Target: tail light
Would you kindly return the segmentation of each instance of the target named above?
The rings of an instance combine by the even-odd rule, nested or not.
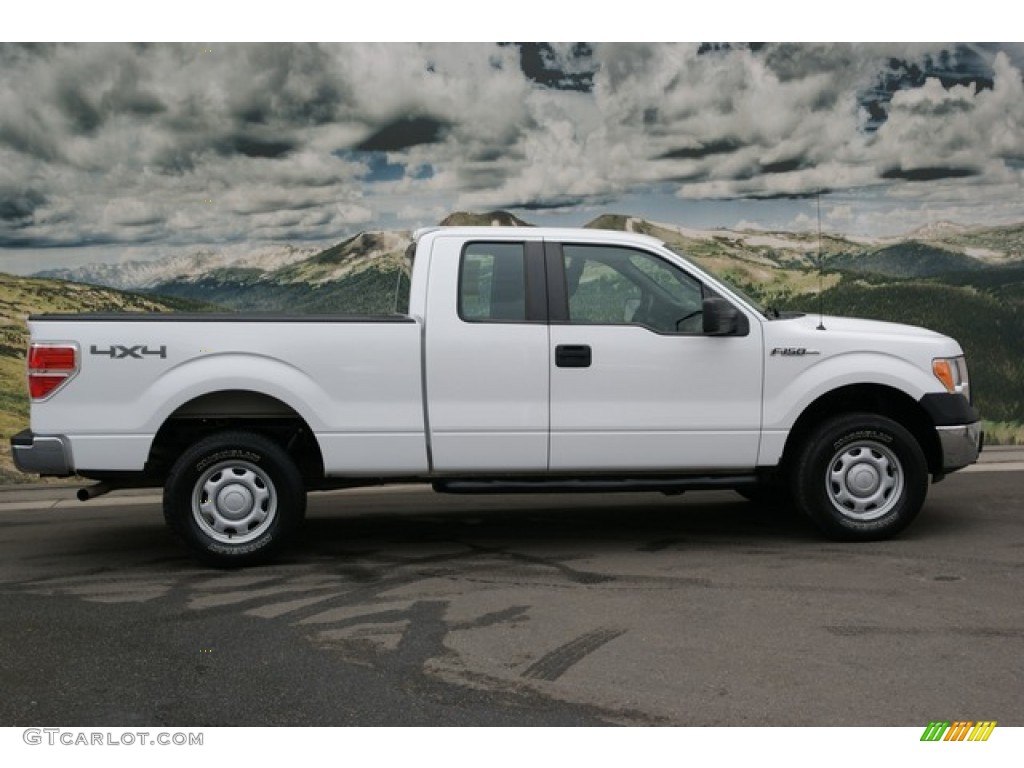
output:
[[[79,368],[79,350],[76,343],[32,343],[28,352],[28,383],[30,396],[33,401],[42,401],[52,396],[73,378]]]

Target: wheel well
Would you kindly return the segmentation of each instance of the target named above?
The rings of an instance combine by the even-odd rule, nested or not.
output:
[[[825,419],[845,413],[863,411],[885,416],[899,423],[913,435],[921,447],[931,473],[940,475],[942,471],[942,460],[941,447],[932,421],[919,403],[901,391],[888,386],[863,384],[843,387],[824,394],[808,406],[796,421],[788,436],[781,464],[785,472],[801,445],[814,428]]]
[[[319,445],[307,423],[293,408],[273,397],[249,390],[230,390],[204,394],[182,405],[167,418],[155,436],[146,465],[146,473],[163,479],[179,455],[192,444],[207,435],[226,430],[242,430],[260,434],[279,444],[295,462],[304,479],[312,481],[322,479],[324,474],[323,460]]]

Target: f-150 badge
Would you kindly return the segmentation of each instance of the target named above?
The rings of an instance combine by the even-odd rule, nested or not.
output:
[[[771,356],[796,356],[817,355],[821,354],[820,350],[809,349],[802,347],[776,347],[770,352]]]

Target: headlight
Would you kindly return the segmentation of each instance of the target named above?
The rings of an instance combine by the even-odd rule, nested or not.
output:
[[[971,397],[967,365],[964,355],[952,358],[938,358],[933,360],[932,367],[934,374],[944,386],[948,392],[961,394],[970,401]]]

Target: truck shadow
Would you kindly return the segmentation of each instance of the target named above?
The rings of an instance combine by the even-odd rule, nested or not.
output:
[[[323,561],[357,561],[366,554],[378,559],[427,557],[440,550],[484,553],[490,551],[551,554],[577,559],[634,553],[667,553],[709,549],[722,554],[775,551],[796,558],[838,549],[854,551],[858,547],[829,541],[793,509],[750,502],[731,492],[700,492],[672,498],[654,494],[450,496],[415,490],[391,493],[365,492],[311,494],[307,518],[287,548],[269,567],[301,565],[314,568]],[[112,508],[55,529],[51,523],[39,518],[5,522],[3,529],[25,542],[10,552],[9,564],[22,560],[42,572],[103,573],[152,567],[217,572],[192,560],[180,542],[165,529],[158,509],[146,507]],[[956,538],[979,523],[965,517],[958,500],[932,500],[916,522],[894,541]]]
[[[405,495],[402,502],[382,496],[336,496],[321,503],[312,497],[311,509],[295,545],[290,548],[294,557],[372,550],[377,551],[423,543],[457,542],[473,546],[585,547],[596,554],[611,551],[655,552],[689,542],[713,547],[821,540],[813,528],[792,509],[755,504],[729,493],[701,494],[701,498],[662,497],[651,494],[628,494],[609,496],[517,496],[455,497],[422,493]]]

